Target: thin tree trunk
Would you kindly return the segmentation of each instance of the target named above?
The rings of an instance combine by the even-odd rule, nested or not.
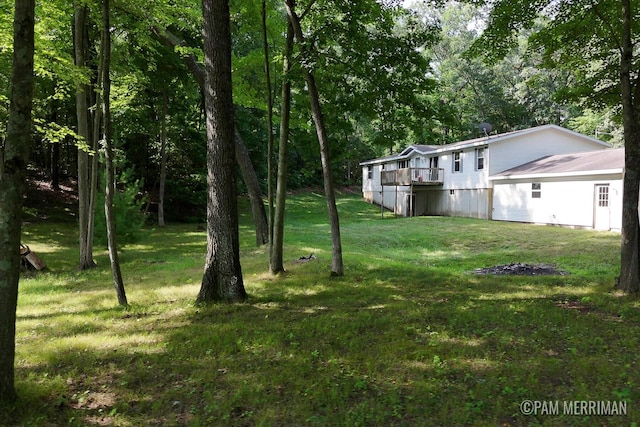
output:
[[[99,168],[98,155],[99,143],[98,138],[100,126],[99,123],[94,125],[95,132],[93,138],[90,177],[90,185],[89,214],[87,228],[87,243],[92,255],[93,251],[94,241],[95,219],[96,205],[97,201]],[[96,96],[96,109],[94,121],[100,122],[102,117],[102,112],[100,96]],[[93,265],[96,265],[94,261]]]
[[[235,168],[234,116],[233,107],[231,71],[231,42],[229,0],[202,0],[205,67],[205,82],[204,87],[207,130],[207,173],[208,188],[207,211],[207,254],[201,288],[196,301],[199,304],[217,301],[235,302],[244,300],[247,296],[243,281],[239,255],[239,236]]]
[[[113,200],[115,189],[115,176],[113,160],[113,151],[111,129],[110,98],[110,59],[111,53],[110,30],[110,9],[109,0],[103,0],[103,30],[102,34],[103,40],[102,62],[103,102],[104,135],[106,170],[105,203],[105,212],[109,253],[112,273],[118,302],[122,307],[128,305],[121,272],[116,240],[115,215],[113,204]]]
[[[623,181],[623,205],[621,239],[621,272],[616,287],[626,292],[638,292],[640,288],[639,280],[640,276],[640,226],[638,216],[638,208],[640,185],[640,128],[639,99],[634,97],[632,80],[633,69],[633,45],[631,37],[631,20],[632,12],[629,0],[622,0],[623,23],[622,28],[622,44],[620,73],[623,111],[623,121],[625,144],[625,169]]]
[[[247,149],[237,128],[235,128],[235,157],[246,185],[251,202],[252,214],[254,219],[256,242],[258,246],[265,244],[269,241],[269,229],[264,204],[262,201],[262,194],[259,183],[258,178],[252,163]]]
[[[262,194],[254,167],[249,156],[249,152],[239,134],[236,131],[236,147],[235,151],[236,155],[236,159],[240,167],[243,179],[247,187],[252,208],[253,217],[256,231],[256,241],[258,245],[267,243],[269,238],[269,229],[266,211],[262,197]],[[203,92],[204,94],[205,74],[205,70],[194,55],[187,55],[182,58],[189,69]],[[168,31],[156,27],[152,27],[153,32],[159,40],[167,46],[173,47],[184,46],[184,41],[180,39]]]
[[[92,254],[94,238],[95,220],[96,205],[97,201],[99,168],[98,156],[99,146],[99,137],[101,129],[102,119],[102,98],[99,90],[95,92],[92,140],[91,151],[92,149],[90,173],[89,202],[89,207],[87,223],[87,235],[86,239],[87,245]],[[101,60],[98,69],[96,87],[101,88],[103,84],[103,68],[104,64]],[[104,42],[101,38],[101,50],[104,50]]]
[[[56,141],[51,144],[51,166],[50,170],[51,176],[51,183],[53,191],[59,191],[60,189],[60,142]]]
[[[331,230],[332,244],[332,275],[337,276],[341,276],[344,274],[339,219],[335,198],[335,194],[332,176],[329,149],[329,143],[322,113],[316,81],[312,70],[305,68],[304,73],[306,83],[309,95],[313,118],[315,125],[320,148],[325,194],[328,211]],[[290,22],[293,26],[295,35],[303,55],[308,54],[298,16],[295,11],[295,0],[285,0],[285,5]]]
[[[59,141],[57,140],[49,144],[50,155],[48,157],[49,167],[48,169],[50,174],[51,180],[51,186],[54,191],[60,191],[60,179],[59,164],[60,158]],[[50,121],[53,123],[58,123],[58,103],[54,99],[51,103],[51,110]]]
[[[262,11],[261,9],[264,62],[266,84],[267,98],[267,124],[268,128],[267,132],[268,140],[267,160],[268,172],[268,191],[269,213],[269,250],[271,254],[273,245],[274,221],[274,155],[273,111],[273,106],[270,67],[266,15],[267,17],[266,4],[266,0],[262,0]]]
[[[88,109],[89,86],[83,83],[79,83],[76,93],[76,107],[78,134],[83,140],[78,148],[78,171],[79,227],[79,243],[80,255],[79,270],[94,268],[95,264],[88,234],[90,197],[90,190],[88,145],[91,140],[88,122]],[[86,67],[87,57],[88,34],[86,27],[86,21],[88,14],[88,7],[77,4],[75,8],[75,30],[74,37],[75,65],[82,68]]]
[[[24,184],[27,163],[32,142],[31,137],[31,116],[33,91],[34,21],[35,0],[16,0],[14,16],[14,47],[9,118],[4,148],[0,147],[0,401],[8,402],[16,399],[15,381],[15,328],[20,266],[20,246]]]
[[[163,97],[161,125],[161,146],[160,155],[161,159],[160,172],[159,193],[158,212],[158,227],[165,227],[164,210],[164,202],[167,167],[167,139],[166,122],[168,98],[167,89],[164,89],[163,93]]]
[[[293,40],[294,36],[292,24],[288,21],[286,42],[284,51],[283,74],[281,105],[281,116],[278,161],[277,183],[276,194],[276,208],[273,223],[273,243],[270,248],[270,273],[275,274],[284,272],[284,219],[286,199],[288,164],[288,147],[291,101],[291,83],[290,79],[291,63],[291,57],[293,49]]]

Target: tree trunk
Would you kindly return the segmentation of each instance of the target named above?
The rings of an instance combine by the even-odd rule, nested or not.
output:
[[[115,188],[115,177],[113,159],[113,151],[111,129],[110,100],[110,61],[111,53],[110,30],[110,9],[109,0],[103,0],[103,27],[102,31],[103,43],[102,58],[103,106],[104,136],[106,171],[105,202],[105,213],[109,253],[112,273],[118,302],[122,307],[128,305],[121,272],[116,242],[115,215],[113,204],[113,200]]]
[[[89,164],[88,146],[91,140],[88,122],[88,109],[89,86],[83,83],[79,83],[76,93],[77,134],[83,139],[78,146],[78,176],[79,222],[79,239],[80,257],[79,270],[92,269],[95,265],[93,258],[93,249],[90,243],[88,234],[90,211],[90,193]],[[88,36],[86,25],[86,21],[88,14],[87,6],[81,6],[77,4],[75,8],[75,16],[74,20],[75,26],[74,38],[75,66],[80,67],[86,67],[87,56]]]
[[[167,139],[166,122],[168,98],[167,89],[164,89],[163,94],[163,102],[161,124],[161,146],[160,155],[161,159],[160,172],[159,193],[158,212],[158,227],[165,227],[164,210],[164,198],[167,169]]]
[[[97,201],[99,168],[98,155],[99,146],[100,124],[102,120],[102,101],[100,95],[96,94],[94,122],[94,131],[93,138],[90,174],[89,207],[89,213],[87,227],[87,244],[92,254],[94,238],[95,220],[96,205]],[[99,82],[97,87],[101,87],[101,82]]]
[[[274,144],[273,121],[273,107],[272,92],[270,70],[268,42],[266,16],[267,18],[266,4],[266,0],[262,0],[261,16],[262,20],[262,30],[265,74],[267,98],[267,132],[268,140],[267,161],[268,171],[267,175],[268,189],[269,215],[269,250],[271,254],[273,244],[274,220],[274,188],[273,184],[274,180]]]
[[[60,189],[60,165],[59,167],[60,159],[60,145],[59,141],[54,141],[51,145],[51,165],[50,169],[52,190],[59,191]]]
[[[258,178],[252,163],[247,149],[237,128],[235,128],[235,158],[240,168],[241,173],[245,182],[251,203],[252,211],[256,233],[256,244],[259,246],[265,244],[269,241],[269,229],[264,204],[262,200],[262,194],[259,183]]]
[[[244,287],[239,256],[239,236],[235,168],[234,116],[233,109],[231,70],[231,39],[229,5],[229,0],[202,0],[205,67],[205,82],[204,86],[207,132],[207,175],[208,187],[207,210],[207,253],[202,284],[196,302],[200,304],[218,301],[236,302],[246,299],[247,295]]]
[[[95,92],[93,122],[93,131],[91,137],[91,149],[92,153],[91,158],[89,191],[89,211],[88,211],[86,244],[92,254],[94,238],[95,220],[96,205],[97,201],[99,168],[98,155],[101,126],[103,122],[102,118],[103,106],[102,96],[99,90]],[[104,71],[103,73],[104,61],[100,61],[98,68],[96,86],[98,88],[102,88]],[[101,51],[105,49],[103,40],[101,38]]]
[[[631,76],[636,74],[633,69],[633,45],[631,37],[631,18],[632,14],[629,0],[622,0],[622,10],[623,16],[621,61],[620,65],[621,95],[623,110],[623,121],[625,145],[625,169],[623,181],[623,206],[621,240],[621,271],[617,285],[617,288],[626,292],[638,292],[640,288],[639,278],[640,250],[640,226],[638,216],[638,208],[640,185],[640,113],[640,99],[634,97],[634,89]]]
[[[261,190],[259,184],[256,173],[250,158],[249,153],[240,135],[236,131],[236,147],[235,151],[236,155],[236,159],[240,167],[243,178],[248,190],[250,200],[252,207],[253,216],[256,232],[256,241],[258,245],[264,244],[268,242],[269,234],[269,228]],[[197,58],[193,55],[187,55],[182,57],[204,94],[205,74],[204,67],[198,63]],[[180,39],[168,31],[153,26],[152,31],[164,45],[173,47],[184,46],[184,42]]]
[[[332,275],[341,277],[344,273],[343,268],[342,250],[338,212],[336,206],[329,151],[329,143],[320,104],[319,95],[313,70],[306,68],[303,70],[309,95],[313,118],[315,125],[320,148],[325,194],[328,211],[331,230],[332,242]],[[304,38],[299,19],[295,11],[295,0],[286,0],[285,4],[290,22],[293,26],[295,35],[303,55],[308,54],[307,48],[304,42]]]
[[[34,20],[35,0],[16,0],[14,16],[14,46],[9,119],[4,147],[0,147],[0,372],[0,401],[7,402],[16,399],[14,366],[15,358],[15,329],[20,263],[20,247],[23,195],[26,166],[31,145],[31,116],[33,92]]]
[[[277,183],[276,192],[276,207],[273,222],[273,242],[270,248],[270,273],[275,274],[284,273],[284,219],[286,199],[288,163],[288,146],[291,102],[291,87],[290,76],[294,34],[292,25],[288,21],[287,31],[287,35],[284,54],[282,92],[281,103],[281,116],[278,161]]]

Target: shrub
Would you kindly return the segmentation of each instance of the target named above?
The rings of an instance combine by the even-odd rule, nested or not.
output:
[[[129,243],[133,243],[139,240],[143,233],[142,229],[146,220],[146,216],[143,211],[145,199],[140,197],[142,186],[141,180],[134,178],[133,168],[124,170],[116,179],[117,187],[114,197],[114,208],[116,227],[116,241],[119,246]],[[99,192],[97,199],[95,220],[94,237],[95,243],[101,245],[107,245],[107,241],[106,222],[104,208],[104,192]]]

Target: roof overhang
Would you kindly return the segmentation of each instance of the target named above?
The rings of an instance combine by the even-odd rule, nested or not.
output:
[[[438,154],[454,152],[470,148],[474,148],[484,146],[498,142],[520,137],[527,134],[540,132],[546,130],[551,130],[572,135],[591,142],[604,148],[612,148],[611,144],[583,134],[552,124],[550,125],[544,125],[505,133],[496,135],[491,135],[483,137],[440,146],[430,146],[430,149],[425,151],[421,150],[415,145],[411,145],[398,154],[365,161],[360,163],[361,166],[380,164],[403,159],[409,158],[413,155]]]
[[[548,173],[518,174],[508,175],[490,176],[488,180],[495,181],[528,180],[545,179],[564,178],[597,176],[608,175],[619,175],[622,180],[623,168],[617,168],[615,169],[599,170],[579,171]]]

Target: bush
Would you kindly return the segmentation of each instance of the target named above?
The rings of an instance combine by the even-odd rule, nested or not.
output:
[[[134,243],[139,240],[143,233],[142,229],[146,220],[146,216],[143,211],[145,199],[140,197],[142,186],[141,180],[134,178],[133,169],[126,169],[120,175],[116,177],[117,187],[114,197],[114,210],[116,226],[116,241],[119,246],[129,243]],[[96,208],[94,235],[95,244],[107,246],[107,241],[106,222],[104,208],[104,192],[98,193]]]

